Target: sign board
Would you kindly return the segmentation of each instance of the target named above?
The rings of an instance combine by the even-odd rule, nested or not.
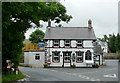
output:
[[[8,65],[7,68],[11,68],[12,67]]]
[[[47,64],[51,64],[50,58],[47,58]]]
[[[44,47],[44,45],[39,44],[38,47]]]
[[[9,66],[13,66],[15,64],[13,63],[8,63]]]
[[[11,62],[11,60],[6,60],[6,64],[7,63]]]

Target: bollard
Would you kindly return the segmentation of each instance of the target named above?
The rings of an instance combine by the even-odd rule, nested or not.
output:
[[[16,75],[18,75],[18,68],[16,68]]]

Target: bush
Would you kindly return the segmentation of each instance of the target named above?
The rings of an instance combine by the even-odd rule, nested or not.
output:
[[[71,60],[74,62],[75,62],[75,59]]]
[[[73,63],[73,67],[76,67],[75,63]]]
[[[97,62],[95,66],[97,68],[99,68],[99,66]]]
[[[48,64],[46,63],[45,62],[44,67],[48,67]]]

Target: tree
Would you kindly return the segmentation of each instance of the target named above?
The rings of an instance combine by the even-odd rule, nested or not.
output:
[[[37,43],[41,41],[42,38],[43,40],[45,33],[44,32],[38,29],[36,30],[31,34],[29,39],[31,42],[32,43]]]
[[[116,37],[115,44],[116,48],[116,52],[119,52],[120,50],[120,37],[119,32]]]
[[[114,34],[112,35],[111,35],[108,42],[108,46],[111,52],[115,53],[116,51],[116,47],[115,42],[116,38]]]
[[[10,60],[15,64],[14,67],[18,67],[20,59],[20,54],[22,53],[22,49],[24,45],[23,42],[25,38],[24,35],[27,29],[28,30],[31,26],[32,28],[31,23],[35,23],[38,28],[40,25],[39,21],[41,20],[45,22],[46,22],[50,19],[56,23],[61,23],[59,22],[63,21],[68,23],[72,17],[71,15],[67,15],[66,13],[66,9],[61,3],[57,2],[52,2],[48,3],[44,2],[3,2],[2,5],[2,38],[3,38],[2,41],[3,42],[2,45],[3,49],[2,50],[2,68],[3,72],[7,72],[7,67],[6,69],[7,63],[6,65],[6,60]]]

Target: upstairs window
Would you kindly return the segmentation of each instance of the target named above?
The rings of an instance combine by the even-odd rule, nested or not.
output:
[[[87,50],[87,52],[85,54],[85,60],[92,60],[92,55],[90,51],[91,50]]]
[[[56,52],[52,52],[52,61],[55,62],[60,62],[60,52],[54,51]]]
[[[76,45],[78,48],[81,47],[79,48],[83,47],[83,41],[81,40],[77,40],[77,45]]]
[[[70,40],[65,40],[65,47],[70,47]]]
[[[83,62],[83,56],[84,52],[79,52],[81,51],[77,52],[76,53],[76,62]]]
[[[53,43],[54,48],[55,47],[59,47],[59,40],[54,40]]]

